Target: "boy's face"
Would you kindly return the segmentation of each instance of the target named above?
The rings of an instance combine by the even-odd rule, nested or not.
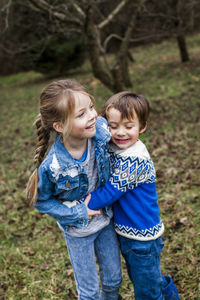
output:
[[[145,129],[140,130],[140,126],[138,118],[136,114],[134,114],[134,119],[128,120],[130,119],[121,119],[121,112],[115,108],[111,107],[108,111],[107,114],[107,118],[111,134],[111,139],[114,144],[119,148],[122,149],[126,149],[132,145],[135,144],[138,139],[140,133],[142,133]]]

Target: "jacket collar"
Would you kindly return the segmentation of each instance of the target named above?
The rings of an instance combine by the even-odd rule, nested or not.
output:
[[[61,169],[68,169],[73,167],[77,165],[78,167],[78,165],[76,162],[67,150],[64,145],[59,135],[57,135],[55,139],[55,141],[52,147],[52,151],[56,156],[56,158],[59,164]]]
[[[98,144],[102,145],[108,143],[110,140],[111,136],[108,125],[106,119],[100,116],[97,118],[96,127],[96,133],[94,137],[95,140]]]

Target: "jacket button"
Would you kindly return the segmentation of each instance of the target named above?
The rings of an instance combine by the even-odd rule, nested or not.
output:
[[[103,164],[101,168],[103,170],[105,167]]]
[[[66,181],[65,185],[67,188],[71,186],[70,185],[69,181]]]

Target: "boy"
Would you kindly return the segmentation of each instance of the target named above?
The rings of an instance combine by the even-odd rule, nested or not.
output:
[[[89,199],[91,194],[91,199],[88,205],[90,209],[96,210],[113,203],[115,229],[119,236],[121,251],[126,263],[129,276],[134,285],[135,299],[138,300],[164,299],[171,300],[178,300],[179,296],[175,286],[171,277],[162,275],[160,269],[160,254],[164,245],[161,236],[164,231],[164,226],[159,216],[159,209],[157,201],[156,186],[156,174],[152,160],[144,144],[138,139],[140,134],[146,130],[149,113],[149,105],[147,100],[143,96],[139,96],[131,92],[126,91],[113,95],[106,103],[103,111],[103,115],[108,121],[111,134],[110,152],[111,170],[111,178],[104,186],[93,192],[86,198]]]

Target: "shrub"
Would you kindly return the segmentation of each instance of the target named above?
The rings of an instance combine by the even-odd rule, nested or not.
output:
[[[39,43],[38,48],[44,47],[44,49],[39,57],[35,62],[33,66],[34,70],[42,73],[48,76],[65,75],[69,70],[73,69],[82,65],[85,59],[86,48],[83,39],[77,39],[67,40],[63,37],[57,36],[58,37],[53,37],[46,42],[45,46]]]

